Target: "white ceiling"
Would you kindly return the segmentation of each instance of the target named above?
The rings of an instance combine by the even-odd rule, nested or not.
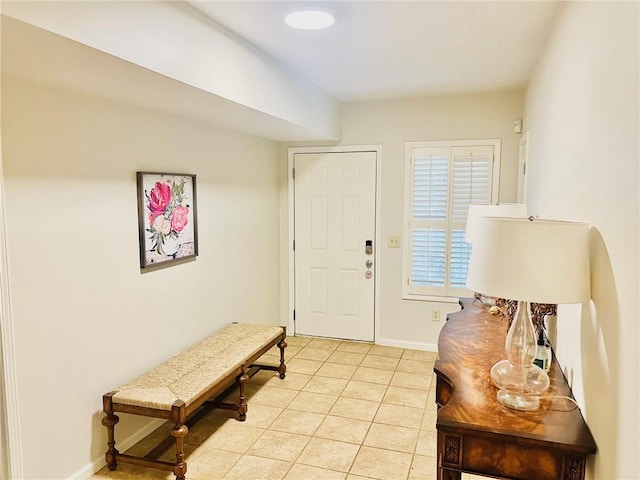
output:
[[[217,22],[273,57],[287,68],[306,78],[342,102],[485,91],[524,87],[546,39],[550,33],[559,7],[559,2],[533,1],[492,2],[476,1],[465,2],[398,1],[190,1],[193,6]],[[320,7],[333,13],[337,21],[329,29],[318,31],[300,31],[289,28],[282,21],[287,12],[309,6]]]

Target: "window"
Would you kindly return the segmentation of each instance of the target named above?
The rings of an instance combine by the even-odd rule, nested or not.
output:
[[[406,159],[404,249],[404,275],[403,298],[428,299],[432,296],[460,297],[470,292],[465,288],[470,247],[464,240],[465,227],[469,203],[492,203],[498,199],[500,140],[477,140],[473,141],[430,142],[410,143],[406,144]]]

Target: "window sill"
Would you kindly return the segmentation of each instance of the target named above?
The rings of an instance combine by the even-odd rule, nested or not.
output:
[[[418,301],[422,301],[442,303],[459,304],[459,297],[447,296],[428,295],[410,294],[404,294],[402,297],[403,300]]]

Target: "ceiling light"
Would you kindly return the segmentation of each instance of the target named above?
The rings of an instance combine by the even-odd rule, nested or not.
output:
[[[292,28],[308,30],[313,30],[326,28],[334,24],[335,19],[330,13],[318,10],[304,10],[290,13],[285,17],[285,23]]]

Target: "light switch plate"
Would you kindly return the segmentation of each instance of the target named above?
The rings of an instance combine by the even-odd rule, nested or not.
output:
[[[398,235],[390,235],[389,234],[387,243],[388,247],[393,248],[400,248],[401,244],[401,237]]]

